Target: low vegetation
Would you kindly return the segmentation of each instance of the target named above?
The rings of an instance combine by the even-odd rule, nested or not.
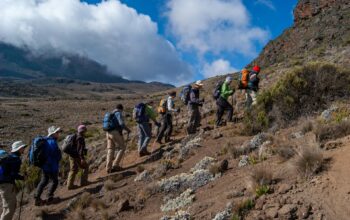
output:
[[[325,141],[340,138],[346,136],[350,134],[350,121],[342,121],[339,123],[332,123],[328,124],[322,123],[318,123],[316,127],[314,128],[314,132],[316,136],[317,141],[321,143],[324,143]]]
[[[269,89],[261,92],[257,98],[257,104],[250,112],[246,114],[244,119],[245,127],[245,132],[252,134],[265,130],[273,125],[280,127],[286,126],[288,121],[294,120],[302,116],[310,115],[317,111],[325,107],[328,103],[336,98],[340,98],[349,97],[350,93],[349,83],[350,85],[350,71],[342,70],[332,64],[322,63],[311,63],[302,67],[297,67],[286,75],[273,86]]]
[[[323,161],[323,154],[320,148],[316,147],[302,147],[297,154],[294,164],[296,170],[299,175],[304,178],[309,178],[319,171],[321,169]]]
[[[255,195],[260,196],[269,192],[270,187],[268,186],[272,183],[273,175],[273,174],[271,170],[265,167],[261,166],[257,167],[255,167],[252,171],[250,175],[250,179],[252,190],[257,194]]]

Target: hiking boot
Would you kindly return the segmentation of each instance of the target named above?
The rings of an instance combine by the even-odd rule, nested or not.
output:
[[[87,186],[94,183],[90,182],[91,181],[85,181],[81,183],[80,186],[81,187]]]
[[[142,150],[144,151],[140,151],[139,154],[140,157],[146,156],[152,154],[146,150]]]
[[[108,169],[107,173],[111,173],[118,172],[123,170],[123,168],[119,166],[114,166],[116,167],[112,167],[109,171]]]
[[[49,197],[46,202],[48,206],[49,205],[51,204],[58,203],[60,200],[60,198],[56,197]]]
[[[44,200],[43,200],[40,198],[35,198],[35,202],[34,205],[37,206],[43,206],[45,204]]]

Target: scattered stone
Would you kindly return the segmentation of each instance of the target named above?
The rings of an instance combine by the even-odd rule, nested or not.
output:
[[[164,216],[159,220],[189,220],[191,219],[191,215],[188,213],[184,211],[179,211],[173,216]]]
[[[323,111],[321,114],[321,118],[326,121],[330,121],[332,118],[332,113],[338,110],[338,107],[333,105],[334,106],[332,106],[328,109]]]
[[[151,175],[149,171],[145,170],[137,176],[134,180],[136,182],[142,182],[140,181],[148,182],[152,181]]]
[[[266,196],[264,195],[260,197],[256,200],[255,205],[255,209],[260,210],[262,210],[264,205],[266,201]]]
[[[343,146],[343,142],[339,141],[331,141],[327,143],[326,143],[324,147],[325,150],[330,150],[338,148]]]
[[[215,162],[217,161],[213,158],[211,157],[207,157],[207,156],[205,157],[194,166],[191,170],[191,172],[193,172],[197,170],[204,169],[208,169],[210,165],[214,163]]]
[[[130,207],[129,200],[125,199],[123,199],[118,203],[117,207],[116,211],[118,212],[116,213],[124,212],[122,211],[127,211]]]
[[[299,219],[306,219],[310,216],[312,208],[311,205],[305,205],[307,206],[302,206],[298,211],[298,215]]]
[[[242,155],[238,165],[239,167],[243,167],[249,165],[249,156],[247,155],[243,155],[243,157]]]
[[[231,199],[240,197],[244,196],[244,192],[242,191],[234,190],[236,191],[233,191],[227,194],[226,197],[227,199]]]
[[[278,189],[278,193],[281,194],[285,194],[292,189],[292,185],[288,184],[281,184]]]
[[[178,159],[185,159],[188,155],[191,149],[201,147],[200,143],[202,140],[201,135],[202,137],[201,133],[194,137],[190,136],[182,141],[182,147],[180,147],[180,151],[179,154]]]
[[[271,207],[273,208],[269,208],[265,210],[265,214],[267,218],[276,218],[278,215],[278,207]]]
[[[288,204],[284,205],[278,212],[278,215],[281,216],[293,216],[293,215],[297,209],[296,205],[292,204]]]
[[[217,213],[213,219],[214,220],[230,220],[232,213],[228,210],[224,210],[224,211]]]
[[[299,139],[303,137],[304,137],[304,135],[302,131],[300,131],[298,132],[293,133],[289,136],[293,139]]]
[[[184,192],[178,197],[174,199],[167,201],[166,204],[162,205],[161,208],[162,212],[174,211],[189,205],[195,200],[194,190],[190,189],[188,189]]]
[[[226,160],[221,161],[219,165],[219,169],[221,173],[222,173],[228,170],[228,164],[229,166],[228,160],[224,159]]]
[[[259,148],[259,158],[261,158],[262,159],[267,157],[271,155],[271,153],[268,153],[269,145],[271,145],[272,142],[270,141],[265,141]]]
[[[224,136],[218,131],[216,131],[212,133],[212,138],[215,140],[220,138]]]
[[[248,144],[248,147],[252,150],[254,150],[260,147],[267,139],[267,135],[264,133],[260,133],[258,134],[252,138]]]

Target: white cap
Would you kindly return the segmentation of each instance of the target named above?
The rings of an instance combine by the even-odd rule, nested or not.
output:
[[[195,82],[195,85],[199,86],[203,86],[203,84],[201,80],[199,80]]]
[[[61,128],[60,127],[52,126],[48,128],[48,137],[49,137],[54,134],[61,131]]]
[[[13,153],[19,151],[21,149],[26,147],[28,145],[24,144],[25,143],[21,141],[17,141],[13,143],[12,146],[11,152]]]
[[[225,83],[226,82],[232,82],[232,78],[233,77],[230,76],[226,77]]]

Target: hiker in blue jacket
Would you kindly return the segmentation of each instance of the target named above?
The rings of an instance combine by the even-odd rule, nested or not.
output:
[[[54,193],[57,188],[58,184],[59,164],[62,157],[60,148],[57,143],[57,141],[60,135],[61,131],[60,127],[51,126],[48,130],[47,145],[45,149],[44,153],[46,157],[46,160],[44,164],[41,169],[42,169],[41,181],[37,187],[37,190],[35,194],[35,205],[38,206],[42,205],[44,203],[41,199],[41,195],[44,189],[48,184],[50,179],[53,182],[49,189],[48,197],[47,202],[50,203],[54,200]]]
[[[17,141],[12,144],[11,154],[7,154],[5,151],[1,151],[6,155],[2,160],[0,168],[0,196],[2,200],[2,209],[1,220],[12,220],[13,216],[15,212],[17,203],[15,185],[15,180],[24,180],[24,177],[19,174],[22,161],[20,157],[23,153],[26,146],[28,146],[21,141]]]

